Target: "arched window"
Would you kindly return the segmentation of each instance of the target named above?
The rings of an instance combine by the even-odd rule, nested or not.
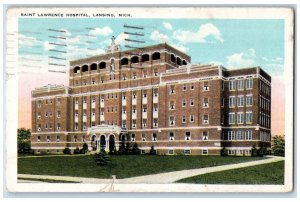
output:
[[[77,65],[74,69],[74,73],[80,73],[80,67],[78,66]]]
[[[182,65],[182,62],[180,58],[178,56],[177,58],[177,65]]]
[[[82,72],[87,72],[88,70],[88,65],[84,65],[83,67],[82,65]]]
[[[97,64],[95,63],[94,62],[91,66],[91,71],[96,70],[97,70]]]
[[[101,62],[99,65],[99,69],[105,69],[106,67],[106,62]]]
[[[150,59],[148,54],[144,54],[143,56],[142,54],[142,62],[150,61],[148,60]]]
[[[138,63],[139,61],[139,60],[138,56],[133,56],[131,59],[131,63]]]
[[[160,59],[160,53],[158,52],[156,52],[152,54],[152,60],[156,60]]]
[[[128,60],[129,62],[128,58],[123,58],[121,61],[121,65],[128,65]]]
[[[171,54],[171,62],[175,63],[175,58],[174,54]]]
[[[182,65],[187,65],[187,64],[186,60],[183,60],[182,63]]]

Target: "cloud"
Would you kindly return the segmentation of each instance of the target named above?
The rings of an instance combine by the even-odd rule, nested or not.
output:
[[[211,36],[212,37],[216,40],[222,43],[224,42],[224,40],[220,31],[217,27],[210,23],[205,23],[207,24],[202,24],[199,28],[197,32],[195,32],[184,30],[177,30],[173,33],[173,37],[177,40],[183,43],[192,43],[196,42],[200,43],[213,42],[206,39]]]
[[[162,43],[167,42],[169,41],[169,37],[167,35],[163,34],[156,30],[152,32],[150,36],[150,39],[156,42]]]
[[[163,21],[163,25],[166,29],[171,30],[173,29],[172,25],[170,23],[164,22]]]
[[[178,44],[173,44],[171,43],[170,45],[179,50],[185,53],[190,49],[182,45]]]
[[[230,56],[227,56],[227,66],[233,68],[247,67],[252,66],[255,64],[256,55],[255,54],[255,49],[249,49],[244,52],[236,53]]]
[[[113,33],[113,31],[110,27],[106,26],[102,28],[96,28],[90,31],[89,34],[92,35],[98,36],[99,35],[103,36],[107,36]]]

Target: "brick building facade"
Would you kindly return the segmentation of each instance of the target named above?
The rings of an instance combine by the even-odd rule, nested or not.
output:
[[[271,77],[259,67],[246,68],[230,70],[221,66],[211,65],[191,65],[189,56],[166,44],[160,44],[128,51],[120,51],[120,47],[113,42],[103,55],[76,60],[70,62],[70,68],[69,87],[53,85],[46,86],[32,90],[32,148],[37,152],[61,153],[64,148],[68,147],[73,150],[77,147],[81,148],[84,142],[88,144],[90,150],[108,149],[110,144],[115,144],[117,150],[122,142],[136,142],[143,153],[149,151],[152,144],[159,154],[184,154],[207,155],[220,155],[221,148],[226,148],[229,155],[250,155],[251,147],[259,148],[263,147],[270,148],[271,104]]]

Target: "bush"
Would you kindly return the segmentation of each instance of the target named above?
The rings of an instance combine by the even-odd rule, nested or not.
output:
[[[73,154],[81,154],[81,150],[77,147],[74,151]]]
[[[251,150],[251,155],[252,157],[257,156],[257,150],[255,146],[254,144]]]
[[[85,144],[84,142],[83,147],[80,152],[80,153],[84,154],[88,152],[88,146],[86,142]]]
[[[141,152],[139,148],[138,147],[137,143],[135,142],[132,147],[131,153],[137,155],[139,155]]]
[[[224,146],[221,151],[221,156],[228,156],[228,151]]]
[[[70,149],[66,147],[63,151],[63,153],[67,155],[71,154],[71,150]]]
[[[149,155],[156,155],[157,154],[156,150],[155,150],[153,145],[152,144],[150,151],[149,150]]]

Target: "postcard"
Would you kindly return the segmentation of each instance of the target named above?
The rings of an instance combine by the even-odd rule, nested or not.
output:
[[[221,192],[269,192],[274,193],[289,192],[293,191],[293,124],[294,12],[292,8],[200,7],[46,7],[15,8],[7,8],[5,37],[6,127],[6,187],[9,192]]]

